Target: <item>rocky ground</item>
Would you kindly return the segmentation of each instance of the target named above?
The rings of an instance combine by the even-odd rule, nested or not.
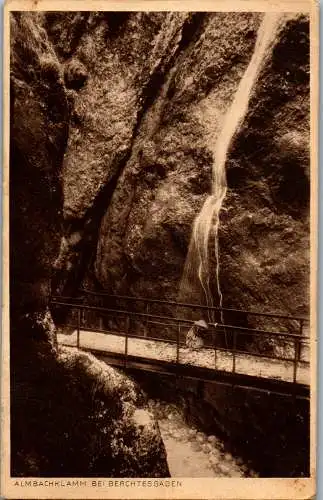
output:
[[[239,478],[248,477],[258,477],[257,472],[251,468],[241,457],[235,457],[227,450],[223,441],[218,437],[214,435],[208,435],[186,422],[183,412],[178,406],[158,400],[149,399],[148,405],[158,422],[163,441],[166,449],[168,466],[172,477],[235,477]]]

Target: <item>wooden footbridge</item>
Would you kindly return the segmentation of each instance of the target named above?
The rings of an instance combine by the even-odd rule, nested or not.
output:
[[[307,318],[213,307],[137,297],[119,296],[82,289],[77,297],[52,296],[50,308],[59,326],[56,342],[61,345],[77,347],[92,353],[109,364],[127,369],[148,371],[211,382],[300,398],[310,398],[310,353],[309,324]],[[209,318],[203,347],[193,349],[186,346],[186,335],[194,321],[203,318]]]

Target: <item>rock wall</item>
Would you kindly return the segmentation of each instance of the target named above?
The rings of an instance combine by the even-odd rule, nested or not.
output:
[[[233,145],[227,168],[229,189],[222,216],[221,246],[223,267],[222,278],[224,296],[239,296],[239,301],[231,299],[231,303],[247,308],[251,306],[257,309],[261,303],[261,310],[303,315],[308,315],[309,299],[309,204],[310,199],[309,152],[310,137],[309,114],[309,33],[308,20],[302,16],[288,19],[282,28],[271,58],[262,72],[250,104],[250,109],[245,121]]]
[[[54,51],[47,39],[45,30],[36,26],[40,17],[17,13],[11,17],[11,57],[10,80],[11,101],[10,138],[10,267],[11,276],[14,276],[14,284],[11,288],[11,314],[13,321],[12,328],[19,327],[20,319],[25,324],[33,314],[44,314],[47,306],[53,262],[57,256],[60,243],[60,227],[62,220],[62,192],[60,182],[60,175],[63,157],[67,142],[69,116],[66,95],[62,78],[61,68]]]
[[[144,394],[132,380],[89,355],[76,350],[56,350],[51,342],[55,329],[48,307],[53,264],[59,252],[61,236],[63,202],[61,184],[62,163],[68,137],[70,113],[67,93],[63,79],[63,69],[42,26],[42,15],[16,12],[11,14],[10,131],[10,310],[11,422],[11,476],[72,477],[102,476],[161,477],[169,476],[165,450],[156,422],[148,411]],[[66,78],[70,81],[69,72],[76,73],[78,81],[84,79],[83,67],[69,65]]]
[[[115,370],[106,370],[87,355],[71,352],[58,354],[48,339],[54,327],[47,309],[51,276],[54,292],[74,295],[81,284],[114,292],[160,298],[177,299],[193,222],[210,190],[214,144],[241,78],[251,58],[262,14],[255,13],[61,13],[18,13],[12,14],[11,43],[11,132],[10,152],[11,276],[12,424],[12,469],[15,475],[62,475],[87,470],[94,474],[168,475],[165,453],[158,431],[150,419],[137,386],[125,378],[121,380],[136,394],[131,400],[131,415],[124,415],[125,406],[117,406],[115,415],[105,416],[110,434],[102,455],[98,451],[97,441],[103,439],[98,403],[111,401],[112,381],[119,376]],[[309,27],[306,15],[289,14],[281,18],[280,28],[251,97],[249,110],[230,147],[227,165],[228,191],[221,214],[220,237],[220,280],[226,306],[294,314],[309,314]],[[59,420],[65,440],[54,440],[58,416],[53,412],[38,430],[39,414],[49,413],[45,403],[52,394],[64,394],[63,402],[71,399],[85,419],[94,417],[95,423],[70,431],[63,412]],[[139,426],[140,440],[132,441],[130,457],[117,457],[112,436],[134,432],[132,418],[135,414],[147,423]],[[91,450],[79,461],[78,437],[83,431],[92,435]],[[143,462],[137,443],[154,448],[151,463]],[[87,399],[98,379],[103,387],[92,407]],[[64,447],[70,451],[62,469],[58,459]],[[89,382],[83,400],[79,379]],[[202,299],[193,289],[192,298]]]
[[[46,15],[47,30],[65,71],[66,85],[71,85],[71,69],[79,67],[82,83],[73,88],[70,135],[63,166],[65,230],[55,280],[56,289],[67,294],[76,290],[81,283],[113,292],[171,299],[177,298],[193,222],[210,190],[213,158],[212,148],[241,78],[251,58],[262,14],[253,13],[165,14],[159,13],[73,13],[67,14]],[[307,16],[294,14],[282,16],[276,38],[252,94],[248,112],[231,146],[227,163],[228,191],[221,214],[220,237],[220,279],[225,306],[293,314],[308,315],[309,301],[309,26]],[[203,300],[193,289],[192,300]],[[215,288],[215,275],[210,278]]]

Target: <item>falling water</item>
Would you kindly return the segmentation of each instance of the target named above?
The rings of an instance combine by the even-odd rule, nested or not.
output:
[[[213,307],[213,298],[210,287],[209,256],[209,239],[213,222],[214,240],[214,248],[216,263],[216,283],[219,300],[219,307],[222,307],[222,296],[219,279],[220,266],[218,237],[219,223],[219,216],[223,201],[226,195],[227,187],[225,167],[228,151],[234,135],[239,128],[243,119],[246,115],[251,94],[261,69],[275,38],[278,26],[279,14],[275,13],[266,13],[259,28],[253,54],[249,64],[241,80],[231,105],[225,117],[224,124],[213,148],[214,160],[212,174],[212,191],[205,201],[200,212],[195,220],[181,284],[181,294],[185,293],[192,285],[196,271],[205,297],[206,303],[209,307]],[[209,321],[214,321],[213,315],[209,315]]]

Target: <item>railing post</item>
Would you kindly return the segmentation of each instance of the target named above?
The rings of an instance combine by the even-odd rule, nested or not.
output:
[[[55,328],[54,335],[54,346],[57,351],[58,349],[58,333],[57,328]]]
[[[128,350],[128,341],[129,323],[129,316],[127,316],[126,321],[126,325],[125,348],[125,355],[124,364],[124,368],[127,368],[127,364]]]
[[[301,355],[301,340],[298,340],[297,343],[297,357],[298,361],[300,361]],[[300,339],[302,339],[303,333],[303,321],[304,320],[300,319],[300,324],[299,333]]]
[[[57,328],[55,328],[54,335],[54,345],[55,349],[58,349],[58,337]],[[50,300],[50,305],[53,305],[55,302],[55,298],[51,297]]]
[[[148,316],[145,321],[145,325],[144,336],[147,337],[148,337]],[[147,303],[146,306],[146,314],[149,314],[149,303]]]
[[[295,385],[297,378],[297,373],[298,355],[298,350],[299,340],[295,338],[294,339],[294,356],[293,365],[294,363],[293,369],[294,367],[293,374],[293,382]]]
[[[236,367],[236,335],[237,333],[235,329],[233,332],[233,349],[232,347],[233,360],[232,373],[235,373]]]
[[[177,334],[177,340],[176,349],[177,347],[176,354],[176,363],[179,364],[179,349],[180,339],[181,327],[180,323],[178,323]]]
[[[216,329],[217,327],[215,326],[213,338],[214,346],[214,360],[215,368],[216,370],[217,354],[217,333]]]
[[[80,332],[81,314],[81,309],[82,308],[78,307],[77,312],[77,348],[80,348]]]

